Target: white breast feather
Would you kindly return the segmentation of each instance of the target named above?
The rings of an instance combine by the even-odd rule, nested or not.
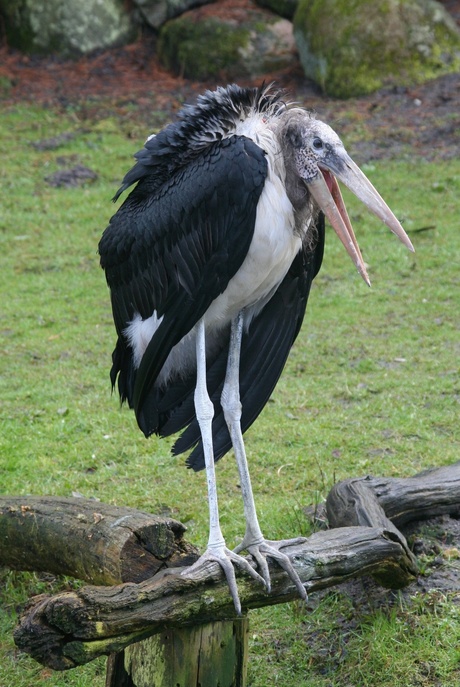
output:
[[[263,308],[285,276],[301,246],[301,238],[294,232],[295,222],[293,207],[286,194],[284,183],[285,172],[282,154],[275,136],[259,115],[251,117],[238,124],[235,134],[248,136],[267,153],[268,173],[258,204],[253,238],[247,255],[239,270],[230,281],[224,293],[217,297],[210,306],[205,315],[207,338],[207,346],[211,347],[216,344],[219,331],[228,325],[241,309],[246,308],[246,325]],[[157,380],[158,385],[166,383],[172,373],[185,373],[195,365],[195,333],[193,329],[182,341],[173,348]],[[137,313],[124,332],[133,349],[134,365],[138,367],[149,341],[162,321],[155,313],[144,321]]]

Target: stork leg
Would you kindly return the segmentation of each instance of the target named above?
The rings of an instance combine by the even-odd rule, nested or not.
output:
[[[264,580],[254,569],[246,559],[226,547],[224,538],[220,527],[218,505],[212,435],[212,421],[214,413],[213,403],[209,397],[206,384],[206,350],[204,321],[202,318],[197,326],[196,352],[197,362],[197,379],[194,399],[196,415],[199,425],[202,439],[206,470],[208,491],[210,528],[207,548],[203,555],[190,567],[183,571],[183,575],[188,575],[203,567],[209,561],[218,562],[225,574],[237,613],[241,615],[241,608],[233,563],[248,573],[255,579],[264,584]]]
[[[243,540],[235,549],[235,554],[245,549],[253,556],[265,581],[266,587],[270,591],[270,576],[266,558],[269,557],[277,561],[280,566],[285,570],[295,584],[301,597],[305,599],[307,595],[304,587],[288,556],[279,550],[284,547],[301,543],[306,540],[302,537],[290,540],[272,541],[265,540],[259,525],[254,500],[240,421],[242,409],[239,390],[239,378],[240,354],[244,320],[244,314],[242,310],[232,323],[229,351],[226,375],[221,397],[221,402],[225,418],[230,434],[239,472],[246,524],[246,530]]]

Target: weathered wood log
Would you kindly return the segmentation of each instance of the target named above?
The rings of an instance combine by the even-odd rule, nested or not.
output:
[[[65,669],[87,662],[100,655],[116,651],[164,630],[165,626],[172,628],[194,626],[198,624],[233,617],[234,609],[219,565],[210,563],[193,575],[184,576],[173,570],[159,572],[155,577],[139,584],[127,584],[106,588],[88,587],[72,592],[41,598],[24,614],[15,633],[15,639],[18,646],[46,665],[55,669]],[[417,573],[416,562],[404,537],[387,517],[390,513],[400,523],[419,517],[416,499],[420,500],[422,517],[443,513],[458,513],[460,508],[460,462],[452,466],[429,471],[408,479],[378,479],[370,477],[347,481],[336,486],[328,500],[329,519],[335,529],[314,534],[303,544],[285,549],[308,591],[331,586],[360,575],[371,574],[384,586],[398,588],[407,585]],[[276,566],[270,566],[273,590],[268,594],[252,580],[244,576],[237,577],[242,607],[249,608],[285,602],[297,597],[296,591],[286,574]]]
[[[164,568],[192,564],[198,557],[198,550],[183,538],[185,527],[179,522],[171,518],[164,518],[130,508],[114,506],[83,498],[72,498],[19,496],[21,497],[0,497],[0,565],[18,570],[43,571],[71,576],[96,584],[114,584],[130,581],[135,582],[145,580]]]
[[[330,527],[339,527],[343,524],[350,525],[376,526],[379,522],[386,527],[389,518],[397,528],[414,519],[421,520],[436,515],[460,513],[460,461],[452,465],[427,470],[408,478],[377,478],[370,476],[345,480],[334,485],[327,498],[326,505]]]
[[[15,640],[18,647],[30,654],[38,661],[54,669],[61,670],[88,662],[100,655],[117,651],[148,636],[163,630],[165,626],[180,627],[234,617],[234,609],[226,581],[218,564],[210,562],[206,567],[190,576],[183,576],[172,571],[160,572],[154,578],[138,584],[126,584],[113,587],[85,587],[79,590],[37,599],[37,603],[26,612],[15,632]],[[309,591],[334,585],[356,576],[372,573],[377,570],[396,587],[408,584],[417,573],[412,557],[402,545],[381,528],[353,527],[315,533],[302,545],[284,549]],[[279,568],[271,565],[272,589],[270,595],[250,578],[238,576],[239,595],[244,608],[252,608],[285,602],[297,598],[297,592],[289,577]]]

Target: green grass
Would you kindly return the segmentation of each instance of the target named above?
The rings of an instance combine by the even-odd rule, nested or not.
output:
[[[410,601],[382,607],[371,614],[363,613],[359,616],[347,597],[339,591],[329,591],[316,607],[306,612],[299,606],[281,606],[274,609],[266,608],[259,612],[260,625],[252,634],[252,650],[249,681],[250,687],[265,687],[268,683],[290,687],[391,687],[398,684],[413,687],[431,686],[454,687],[460,679],[460,607],[453,602],[453,597],[434,592],[429,595],[414,596]]]
[[[0,174],[2,193],[0,216],[0,346],[1,366],[0,493],[71,495],[75,492],[109,502],[155,511],[166,507],[188,526],[188,539],[203,547],[208,536],[205,475],[189,473],[180,459],[170,457],[170,440],[143,439],[129,410],[119,408],[118,399],[110,394],[108,372],[115,339],[105,278],[98,265],[97,242],[114,208],[110,199],[146,134],[129,121],[79,119],[79,112],[59,114],[31,107],[4,108],[0,125],[3,154]],[[246,436],[260,519],[267,536],[273,538],[309,532],[301,508],[323,498],[336,480],[366,474],[407,477],[427,467],[455,462],[459,456],[459,330],[460,234],[458,230],[460,162],[426,163],[420,160],[413,163],[380,163],[364,169],[411,234],[417,252],[413,256],[351,197],[346,199],[373,285],[371,290],[361,281],[335,236],[329,231],[324,265],[314,285],[304,326],[280,382],[264,412]],[[460,620],[455,599],[448,596],[360,615],[339,592],[332,592],[311,612],[305,613],[295,604],[252,612],[250,687],[272,684],[323,687],[373,685],[399,687],[459,684],[458,647]],[[15,650],[12,638],[17,606],[34,593],[57,591],[66,582],[49,582],[38,576],[3,571],[0,577],[0,687],[103,686],[103,660],[64,674],[49,672]],[[231,546],[244,531],[237,473],[231,455],[217,466],[223,529]],[[78,189],[57,189],[47,185],[44,178],[59,169],[62,156],[70,167],[78,162],[96,171],[99,179]],[[76,136],[56,150],[36,150],[32,143],[71,130]],[[355,613],[354,631],[344,639],[343,621]]]

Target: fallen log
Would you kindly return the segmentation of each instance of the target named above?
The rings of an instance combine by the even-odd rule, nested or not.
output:
[[[44,664],[59,671],[85,663],[100,655],[118,651],[166,628],[188,627],[234,616],[234,609],[219,565],[210,563],[195,574],[181,575],[179,570],[162,570],[151,579],[135,584],[125,584],[109,587],[88,587],[50,597],[40,597],[25,611],[15,632],[17,646]],[[370,574],[383,585],[392,588],[400,588],[412,581],[417,574],[416,561],[403,535],[387,517],[390,512],[398,523],[444,513],[458,513],[460,509],[460,462],[452,466],[428,471],[407,479],[380,479],[368,477],[346,481],[335,486],[328,498],[327,509],[333,529],[314,534],[298,546],[285,549],[308,591],[330,587],[353,577]],[[272,590],[269,594],[251,579],[240,575],[238,581],[240,599],[245,609],[285,602],[297,597],[296,591],[286,574],[279,567],[271,566]],[[418,499],[421,504],[420,512],[417,508]]]
[[[378,478],[369,476],[344,480],[333,486],[327,498],[326,504],[329,527],[339,527],[343,524],[351,525],[374,526],[379,522],[384,526],[388,526],[389,519],[398,528],[413,520],[423,520],[437,515],[448,514],[454,515],[460,513],[460,461],[455,464],[427,470],[408,478]]]
[[[0,496],[0,566],[18,570],[41,571],[70,576],[95,584],[107,585],[130,581],[135,582],[144,580],[154,575],[162,568],[189,565],[199,557],[197,549],[183,538],[186,527],[176,520],[160,517],[131,508],[119,507],[84,498],[39,497],[28,496],[10,497]]]
[[[22,617],[14,635],[17,646],[43,664],[56,670],[63,670],[88,662],[101,655],[117,651],[152,634],[162,631],[165,626],[181,627],[234,617],[235,612],[226,581],[218,563],[209,563],[206,567],[192,575],[184,576],[177,571],[160,572],[152,579],[136,584],[129,583],[110,587],[88,587],[50,597],[38,598]],[[417,573],[413,558],[408,549],[381,528],[351,527],[315,533],[304,544],[283,549],[290,559],[308,591],[336,585],[352,577],[378,572],[381,579],[386,578],[391,587],[396,588],[409,584]],[[297,592],[289,577],[278,567],[270,566],[273,590],[269,593],[247,576],[238,576],[238,586],[241,603],[245,609],[281,603],[297,598]]]

